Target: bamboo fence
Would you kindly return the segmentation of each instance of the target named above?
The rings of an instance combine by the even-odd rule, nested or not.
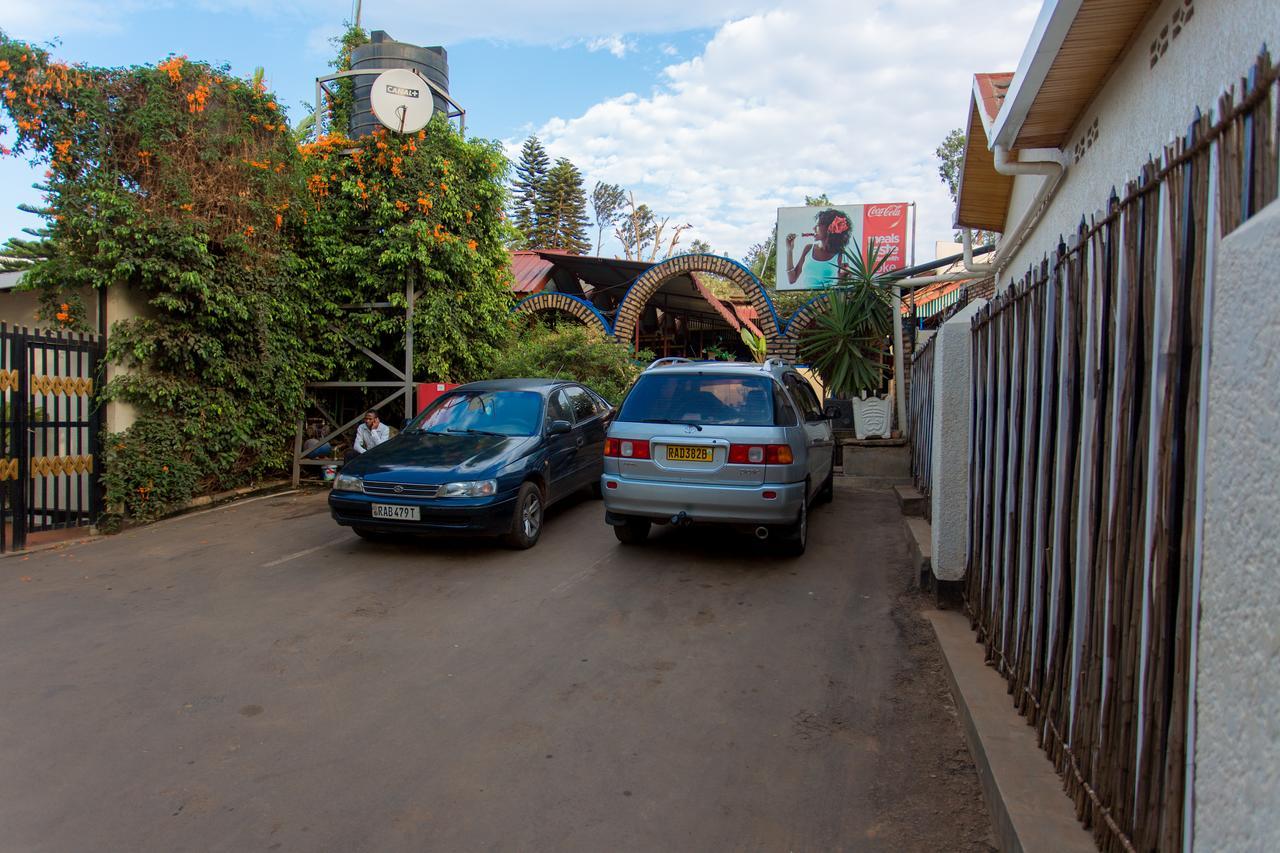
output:
[[[933,367],[936,334],[912,354],[909,403],[908,434],[911,452],[911,467],[914,483],[927,500],[931,494],[934,397]]]
[[[1277,72],[1264,49],[1247,78],[1219,101],[1216,120],[1197,112],[1191,126],[1101,211],[1081,223],[1071,240],[983,308],[973,321],[971,470],[966,605],[990,663],[1007,678],[1013,699],[1057,769],[1081,819],[1103,851],[1182,850],[1192,778],[1193,648],[1198,610],[1197,507],[1207,287],[1217,241],[1277,196]]]

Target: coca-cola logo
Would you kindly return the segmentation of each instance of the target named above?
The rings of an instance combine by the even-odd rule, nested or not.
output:
[[[871,218],[892,217],[897,217],[903,215],[903,205],[883,205],[881,206],[872,206],[867,208],[866,215]]]

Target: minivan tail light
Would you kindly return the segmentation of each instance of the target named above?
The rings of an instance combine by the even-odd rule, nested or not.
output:
[[[732,464],[791,464],[794,458],[791,447],[785,444],[755,445],[733,444],[729,448],[728,462]]]
[[[604,454],[607,457],[637,459],[650,459],[649,441],[645,440],[606,438]]]

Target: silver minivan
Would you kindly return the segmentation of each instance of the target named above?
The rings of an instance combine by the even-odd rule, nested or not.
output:
[[[804,553],[808,532],[808,508],[812,502],[831,500],[833,492],[834,441],[831,421],[807,380],[783,361],[772,357],[763,364],[690,361],[670,358],[658,360],[643,372],[626,395],[607,434],[601,483],[608,521],[622,544],[643,543],[653,523],[717,523],[746,528],[761,540],[773,540],[790,554]]]

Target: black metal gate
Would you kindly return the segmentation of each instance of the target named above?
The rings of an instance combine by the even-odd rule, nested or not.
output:
[[[103,412],[95,400],[104,345],[98,336],[15,328],[0,323],[0,425],[4,455],[0,459],[0,508],[4,522],[0,529],[0,551],[26,548],[28,534],[91,525],[103,511],[97,461]]]

